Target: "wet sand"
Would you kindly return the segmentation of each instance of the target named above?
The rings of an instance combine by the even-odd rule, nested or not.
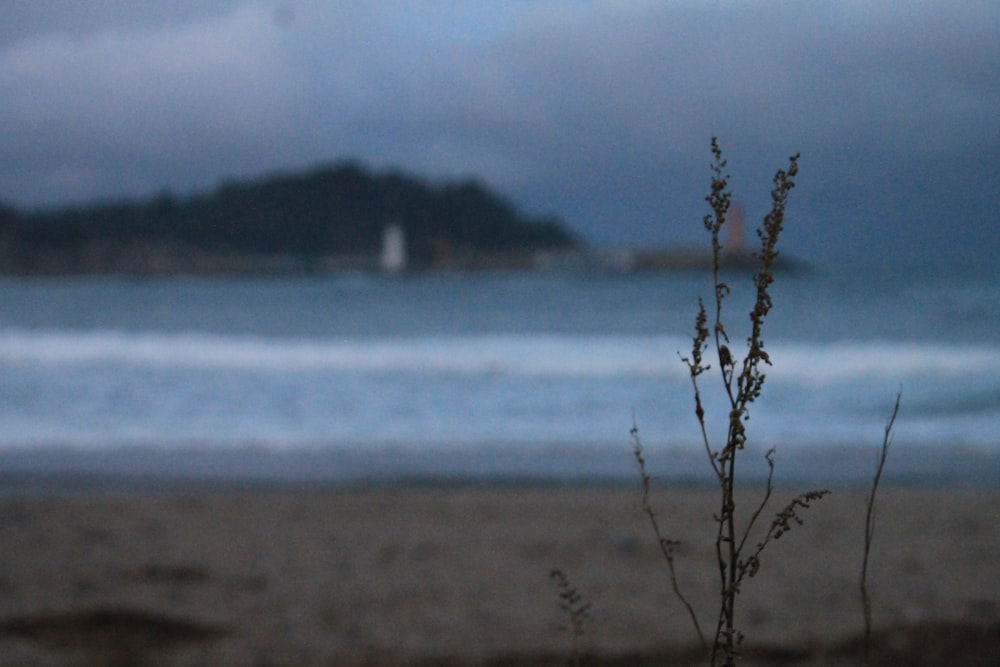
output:
[[[516,486],[412,485],[330,489],[190,489],[176,492],[10,496],[0,500],[0,665],[376,665],[571,664],[571,639],[551,571],[559,568],[591,606],[579,647],[592,664],[640,665],[658,656],[659,664],[705,664],[689,617],[671,593],[667,568],[641,508],[638,489],[606,486]],[[879,654],[895,651],[917,664],[947,664],[960,646],[975,648],[963,664],[1000,664],[1000,490],[891,488],[880,491],[877,529],[869,577]],[[744,585],[738,609],[749,664],[861,664],[856,655],[834,656],[848,650],[863,629],[858,585],[864,530],[864,490],[836,490],[803,515],[806,522],[767,547],[759,574]],[[684,487],[655,489],[653,500],[665,532],[683,542],[677,550],[678,577],[706,629],[714,628],[718,594],[711,515],[717,510],[712,489]],[[776,490],[767,518],[798,492]]]

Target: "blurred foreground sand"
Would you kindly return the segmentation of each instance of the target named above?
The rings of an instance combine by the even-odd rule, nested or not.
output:
[[[642,512],[638,490],[606,487],[507,487],[415,486],[329,490],[204,490],[194,493],[0,499],[0,665],[315,665],[498,664],[569,664],[570,637],[558,629],[565,621],[550,571],[559,567],[593,607],[582,647],[597,658],[586,664],[643,664],[637,653],[672,652],[677,665],[698,642],[687,616],[670,592],[667,569]],[[876,628],[955,622],[945,637],[1000,622],[1000,491],[896,489],[880,491],[877,532],[870,570]],[[746,585],[738,603],[749,650],[771,650],[760,664],[842,664],[805,659],[861,633],[858,587],[864,515],[864,491],[836,491],[804,514],[805,521],[764,551],[760,574]],[[711,516],[716,509],[712,490],[660,487],[653,495],[665,531],[684,542],[678,549],[678,576],[707,629],[714,627],[717,595]],[[778,489],[762,524],[796,494]],[[898,633],[881,643],[914,641]]]

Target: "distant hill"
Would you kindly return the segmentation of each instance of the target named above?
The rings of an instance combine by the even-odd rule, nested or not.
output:
[[[0,205],[0,271],[11,273],[281,271],[373,266],[380,251],[384,229],[391,224],[403,228],[411,267],[498,265],[522,262],[531,252],[575,248],[579,243],[556,218],[525,218],[514,206],[475,179],[434,184],[398,171],[375,173],[354,162],[343,162],[299,173],[276,175],[252,181],[228,183],[209,193],[182,198],[167,194],[144,200],[114,202],[28,213]]]

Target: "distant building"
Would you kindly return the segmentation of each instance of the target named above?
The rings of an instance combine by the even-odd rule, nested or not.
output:
[[[393,224],[386,227],[383,231],[383,240],[380,267],[384,273],[397,273],[403,271],[407,268],[407,261],[405,235],[402,226],[398,224]]]

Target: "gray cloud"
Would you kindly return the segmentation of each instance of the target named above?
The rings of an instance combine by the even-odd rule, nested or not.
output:
[[[718,133],[730,161],[736,195],[754,216],[766,209],[770,177],[792,151],[802,151],[802,176],[793,200],[790,247],[805,255],[831,255],[867,246],[871,252],[995,251],[1000,134],[994,117],[1000,105],[1000,10],[992,3],[907,3],[738,3],[573,1],[506,3],[484,10],[477,3],[231,2],[133,3],[104,0],[81,13],[72,2],[5,3],[0,9],[0,121],[0,198],[28,207],[103,197],[147,194],[166,187],[182,192],[211,187],[221,178],[246,176],[351,156],[378,167],[397,166],[439,177],[477,174],[531,211],[556,213],[595,242],[622,244],[697,240],[708,173],[708,137]]]
[[[69,2],[62,0],[31,0],[31,2],[4,2],[0,9],[0,48],[6,48],[15,43],[48,37],[76,40],[111,31],[124,31],[147,28],[162,29],[199,20],[218,18],[244,2],[244,0],[172,0],[168,2],[135,2],[131,0],[89,0],[85,3]]]

